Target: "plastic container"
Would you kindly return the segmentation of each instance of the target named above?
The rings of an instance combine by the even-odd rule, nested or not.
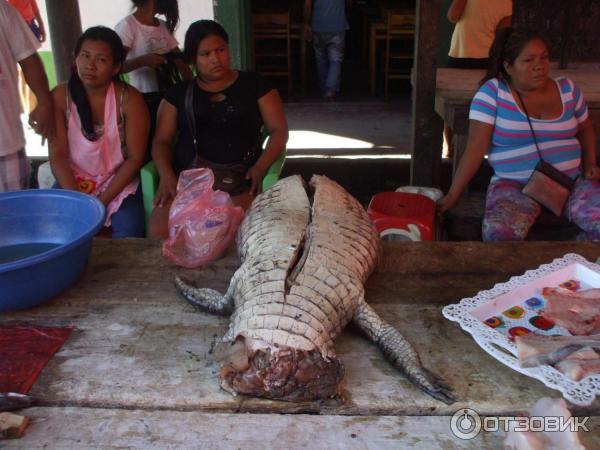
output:
[[[97,198],[78,192],[56,189],[45,189],[0,193],[0,312],[22,309],[44,302],[56,296],[79,278],[86,266],[90,254],[92,238],[104,224],[105,211],[104,206]]]
[[[434,201],[428,197],[420,194],[401,192],[382,192],[373,196],[368,207],[367,211],[382,239],[393,240],[406,240],[417,241],[434,240],[435,232],[435,216],[436,206]]]

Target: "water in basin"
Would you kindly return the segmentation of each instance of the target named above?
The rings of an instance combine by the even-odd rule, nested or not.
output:
[[[9,263],[45,252],[61,245],[62,244],[50,243],[26,243],[22,244],[19,244],[0,247],[0,265],[3,264]]]

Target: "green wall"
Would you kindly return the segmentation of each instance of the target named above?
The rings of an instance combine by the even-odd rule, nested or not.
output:
[[[214,0],[214,12],[215,20],[219,22],[228,32],[230,40],[229,44],[233,68],[234,67],[241,70],[248,70],[251,65],[250,32],[251,4],[251,0]]]
[[[56,81],[56,76],[52,54],[52,52],[48,51],[40,51],[38,53],[42,61],[47,75],[50,88],[51,89],[55,87],[57,82]]]

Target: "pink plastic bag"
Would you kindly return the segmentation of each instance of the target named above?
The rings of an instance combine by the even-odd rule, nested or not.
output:
[[[221,191],[212,191],[214,177],[212,171],[206,168],[184,170],[180,175],[177,187],[177,194],[170,209],[168,225],[169,229],[169,238],[163,243],[163,255],[175,264],[188,268],[193,268],[205,265],[217,258],[221,252],[225,250],[233,240],[236,232],[244,216],[244,210],[240,207],[234,207],[229,194]]]

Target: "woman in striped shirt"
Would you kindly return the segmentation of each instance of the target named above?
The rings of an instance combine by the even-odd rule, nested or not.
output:
[[[542,206],[521,192],[539,160],[533,134],[524,111],[528,112],[541,154],[544,160],[577,181],[565,208],[566,216],[584,231],[588,239],[600,241],[600,169],[597,165],[595,135],[586,104],[578,87],[567,78],[549,78],[549,55],[547,43],[536,32],[507,28],[498,34],[490,51],[490,67],[471,103],[469,135],[466,152],[461,160],[448,194],[438,202],[438,209],[441,214],[455,205],[464,189],[480,166],[486,154],[494,173],[487,191],[482,233],[484,241],[523,240],[541,212]]]

